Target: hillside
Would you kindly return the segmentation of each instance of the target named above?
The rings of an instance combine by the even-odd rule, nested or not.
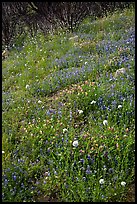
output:
[[[135,175],[135,101],[135,11],[131,9],[126,9],[120,13],[117,10],[113,15],[109,15],[101,19],[92,20],[89,18],[85,19],[74,33],[68,33],[59,30],[45,37],[40,33],[33,37],[28,34],[25,39],[18,40],[8,54],[2,61],[2,198],[3,202],[48,201],[93,202],[126,201],[130,202],[130,198],[135,189],[133,189],[129,196],[128,189],[134,183]]]

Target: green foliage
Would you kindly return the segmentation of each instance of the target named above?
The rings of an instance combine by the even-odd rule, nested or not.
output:
[[[2,163],[3,167],[2,172],[2,196],[3,202],[25,202],[47,201],[96,202],[123,201],[124,195],[127,191],[130,184],[134,180],[135,154],[134,156],[135,122],[135,76],[134,72],[135,64],[134,60],[135,54],[134,46],[135,38],[134,10],[127,9],[121,14],[118,12],[110,16],[92,21],[88,18],[81,24],[76,32],[72,34],[64,32],[54,34],[50,34],[46,37],[40,33],[32,38],[29,34],[25,39],[22,46],[20,43],[10,51],[9,55],[2,63],[2,71],[3,75],[2,84],[2,120],[3,124],[2,129],[3,134],[2,139]],[[123,67],[127,69],[125,73],[115,77],[115,71]]]

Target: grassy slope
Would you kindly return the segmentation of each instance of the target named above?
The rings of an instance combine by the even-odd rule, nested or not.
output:
[[[122,14],[117,13],[111,16],[91,22],[88,18],[81,25],[75,34],[79,38],[69,39],[74,35],[61,32],[54,35],[50,35],[45,38],[40,34],[33,38],[28,36],[23,47],[17,49],[13,49],[7,59],[3,61],[2,68],[3,83],[2,81],[3,95],[2,99],[3,105],[3,127],[2,148],[5,153],[3,155],[3,201],[13,201],[34,200],[35,196],[42,193],[48,197],[55,197],[55,192],[57,199],[67,201],[105,201],[119,199],[124,199],[122,196],[134,177],[134,160],[130,161],[134,156],[134,49],[134,22],[134,11],[125,10]],[[92,176],[87,178],[88,180],[86,184],[82,180],[85,174],[81,172],[81,164],[78,165],[77,176],[74,175],[73,163],[85,160],[84,168],[88,168],[87,154],[94,158],[96,162],[92,168]],[[127,74],[117,78],[113,78],[115,71],[122,67],[127,67]],[[103,177],[106,181],[105,189],[99,189],[98,180]],[[79,141],[79,145],[77,149],[73,148],[72,143],[75,138]],[[109,177],[107,172],[103,168],[109,169],[112,167],[115,173]],[[125,179],[127,184],[125,188],[121,188],[119,183]],[[103,156],[107,151],[110,158],[106,161]],[[108,126],[103,126],[102,123],[105,118],[108,122]],[[49,172],[51,176],[44,176],[44,172]],[[112,180],[118,175],[116,184]],[[120,112],[117,105],[122,105],[122,109]],[[87,191],[89,187],[92,191],[92,195]],[[78,109],[84,111],[80,116]],[[115,165],[114,159],[118,161],[118,165]],[[57,177],[53,172],[56,170],[58,173]],[[78,184],[74,179],[79,178]],[[97,104],[90,104],[94,100]],[[63,133],[65,127],[68,132]],[[62,143],[66,139],[68,143]],[[94,178],[94,184],[91,182]],[[68,191],[65,185],[68,185]]]

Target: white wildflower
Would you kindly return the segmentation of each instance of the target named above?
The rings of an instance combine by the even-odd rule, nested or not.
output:
[[[50,172],[48,171],[44,173],[44,176],[50,176]]]
[[[122,108],[122,105],[118,105],[118,108]]]
[[[83,110],[78,110],[78,113],[81,114],[83,113]]]
[[[100,179],[99,182],[100,184],[104,184],[105,183],[104,179]]]
[[[93,100],[91,103],[91,104],[95,104],[97,102]]]
[[[121,185],[125,187],[126,183],[127,182],[122,181],[121,184]]]
[[[26,86],[26,89],[30,88],[29,87],[28,83]]]
[[[2,155],[3,154],[6,152],[2,151]]]
[[[38,102],[39,104],[43,102],[39,100]]]
[[[63,130],[63,133],[68,132],[68,131],[65,127]]]
[[[108,121],[106,120],[104,120],[103,123],[103,125],[108,125]]]
[[[76,147],[78,146],[78,140],[76,140],[73,142],[73,146]]]

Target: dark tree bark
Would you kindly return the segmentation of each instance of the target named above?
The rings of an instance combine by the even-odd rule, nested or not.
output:
[[[91,16],[102,17],[107,14],[108,11],[113,12],[117,8],[122,9],[128,7],[132,4],[134,5],[134,2],[52,2],[49,1],[45,2],[2,2],[2,44],[8,45],[12,44],[16,37],[22,35],[24,31],[26,26],[29,27],[31,34],[35,34],[38,29],[45,33],[60,27],[65,28],[72,32],[77,28],[83,19],[87,16]]]

